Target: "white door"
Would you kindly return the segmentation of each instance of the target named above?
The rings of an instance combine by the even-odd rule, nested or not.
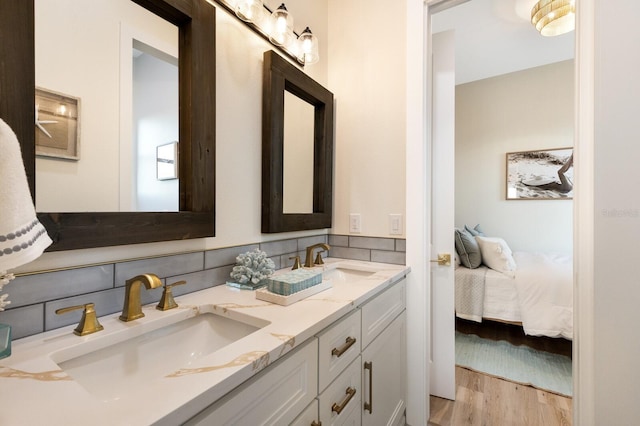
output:
[[[431,342],[430,391],[432,395],[455,400],[455,348],[454,273],[453,260],[454,250],[454,179],[455,95],[455,68],[454,31],[448,31],[432,35],[433,69],[432,89],[433,99],[432,109],[431,184],[431,237],[430,246],[431,260],[430,264],[431,288]],[[448,266],[440,265],[434,261],[441,254],[450,254],[452,263]]]

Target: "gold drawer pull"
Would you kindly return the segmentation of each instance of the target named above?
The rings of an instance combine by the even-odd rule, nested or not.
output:
[[[368,411],[371,415],[372,413],[373,397],[373,381],[372,362],[365,362],[364,365],[364,369],[369,370],[369,402],[364,402],[364,409]]]
[[[313,421],[312,422],[310,426],[322,426],[322,422],[316,422],[315,420]]]
[[[339,405],[335,402],[332,406],[332,412],[336,412],[339,415],[350,401],[356,393],[356,389],[349,387],[346,390],[346,395],[347,395],[343,402]]]
[[[356,339],[352,337],[347,337],[344,345],[340,348],[333,348],[331,352],[331,354],[336,356],[339,357],[351,347],[356,341]]]

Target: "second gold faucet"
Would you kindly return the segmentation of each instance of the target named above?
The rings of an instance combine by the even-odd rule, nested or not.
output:
[[[322,248],[322,251],[326,251],[330,250],[330,245],[323,243],[319,243],[306,247],[306,255],[304,265],[306,267],[312,267],[315,265],[319,265],[323,264],[322,258],[319,251],[319,253],[314,263],[313,257],[313,253],[316,248]]]

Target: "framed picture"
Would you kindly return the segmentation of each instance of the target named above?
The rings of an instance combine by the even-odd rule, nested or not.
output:
[[[75,97],[41,88],[35,88],[35,150],[37,156],[52,157],[77,161],[80,157],[79,149],[80,145],[80,99]]]
[[[506,169],[507,173],[506,184],[506,200],[572,199],[574,182],[573,171],[573,148],[554,149],[506,153]]]
[[[178,142],[176,141],[170,143],[157,146],[156,150],[157,178],[159,180],[163,180],[178,179]]]

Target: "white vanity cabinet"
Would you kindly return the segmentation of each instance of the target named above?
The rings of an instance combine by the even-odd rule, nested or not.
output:
[[[404,281],[390,288],[379,296],[362,306],[362,335],[363,347],[361,359],[362,365],[362,385],[363,397],[362,425],[393,425],[404,424],[404,415],[406,404],[406,302],[405,295],[406,287]]]
[[[267,425],[323,426],[336,425],[403,425],[406,400],[406,286],[403,279],[368,301],[322,331],[301,346],[207,408],[189,421],[186,425]]]
[[[362,425],[403,425],[406,401],[406,312],[401,313],[362,353],[362,381],[363,399]]]
[[[403,425],[406,402],[406,284],[402,280],[366,303],[352,313],[332,325],[319,335],[319,419],[322,425]],[[356,340],[348,349],[343,350],[350,339]],[[338,414],[334,409],[344,405],[344,409]],[[355,392],[352,396],[348,392]]]
[[[292,422],[314,399],[317,394],[317,380],[318,350],[317,339],[313,338],[290,354],[240,386],[218,401],[208,407],[185,424],[191,426],[200,425],[286,425]]]

